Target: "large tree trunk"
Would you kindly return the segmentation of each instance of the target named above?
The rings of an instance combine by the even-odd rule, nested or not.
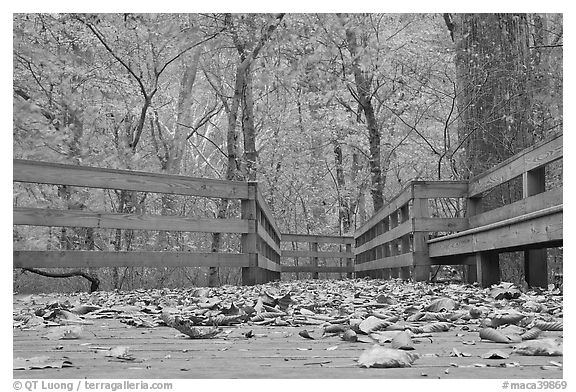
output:
[[[527,18],[525,14],[453,14],[452,19],[452,27],[456,50],[456,68],[459,93],[457,105],[460,113],[459,136],[464,151],[461,162],[464,177],[470,177],[480,173],[511,156],[533,142],[533,123],[530,119],[531,99],[529,85],[530,73],[529,42]]]

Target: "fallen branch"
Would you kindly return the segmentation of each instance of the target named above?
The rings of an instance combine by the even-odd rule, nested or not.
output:
[[[54,273],[40,270],[33,268],[23,268],[24,271],[26,271],[41,275],[41,276],[57,278],[66,278],[71,277],[78,276],[82,277],[86,279],[91,282],[90,289],[90,293],[98,290],[100,284],[100,280],[96,277],[79,270],[63,273]]]

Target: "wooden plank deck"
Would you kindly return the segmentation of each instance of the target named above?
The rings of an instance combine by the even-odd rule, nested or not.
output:
[[[374,343],[346,342],[336,336],[321,338],[322,327],[318,326],[285,327],[245,325],[223,328],[224,332],[214,339],[191,339],[169,327],[139,328],[129,326],[116,319],[96,319],[92,325],[83,325],[81,339],[67,340],[49,340],[45,337],[52,327],[30,330],[13,329],[13,359],[46,356],[56,360],[66,358],[73,366],[60,369],[14,370],[13,377],[17,379],[115,378],[126,379],[218,379],[241,378],[350,379],[387,378],[410,379],[462,379],[467,378],[498,379],[559,379],[563,377],[562,369],[550,365],[550,361],[562,362],[564,357],[537,357],[513,355],[506,359],[482,359],[481,354],[494,349],[510,353],[509,345],[479,341],[478,333],[457,327],[447,332],[433,333],[431,338],[423,338],[415,344],[415,350],[420,356],[410,368],[379,369],[360,368],[356,361],[362,352]],[[127,345],[135,360],[128,361],[104,356],[102,349]],[[316,340],[305,339],[297,334],[305,328]],[[454,357],[450,355],[454,349],[470,354],[470,357]],[[561,336],[562,332],[549,332],[545,335],[552,337]],[[254,337],[246,338],[243,334],[253,330]],[[361,340],[371,340],[366,336],[361,336]],[[475,345],[463,344],[475,340]],[[514,367],[503,367],[514,362]]]

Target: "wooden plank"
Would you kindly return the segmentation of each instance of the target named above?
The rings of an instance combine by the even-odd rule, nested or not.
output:
[[[239,233],[247,233],[253,231],[255,224],[247,220],[229,219],[199,219],[177,216],[143,215],[84,211],[78,210],[61,210],[15,207],[13,211],[13,225],[22,225],[68,227],[82,227],[108,229],[162,230],[175,231],[200,232]]]
[[[481,232],[488,231],[504,226],[509,226],[540,217],[558,214],[562,214],[563,205],[557,205],[533,212],[503,220],[479,227],[470,229],[457,233],[444,236],[429,240],[429,244],[465,236]]]
[[[336,258],[350,258],[354,257],[354,253],[350,253],[345,251],[338,252],[316,251],[292,250],[282,250],[281,257],[313,257]]]
[[[258,267],[262,268],[266,270],[277,272],[281,272],[283,267],[279,264],[267,258],[263,255],[262,254],[258,254]]]
[[[80,268],[103,267],[174,267],[223,266],[238,267],[249,266],[249,259],[247,254],[221,253],[212,252],[208,253],[153,251],[123,251],[119,252],[107,251],[13,251],[13,268]]]
[[[354,244],[354,237],[348,236],[324,235],[313,235],[303,234],[285,233],[281,233],[281,242],[313,242],[322,243],[345,244]]]
[[[261,224],[262,223],[258,222],[258,235],[269,246],[278,254],[282,254],[280,248],[277,243],[273,240],[265,229]]]
[[[437,257],[471,253],[498,249],[503,250],[524,246],[529,246],[533,247],[538,245],[556,244],[563,241],[563,215],[561,210],[555,213],[536,216],[533,215],[531,219],[517,220],[507,225],[499,224],[488,230],[474,229],[470,230],[468,235],[454,235],[442,237],[428,241],[430,257]]]
[[[260,208],[261,211],[265,216],[271,225],[276,234],[280,239],[281,237],[280,231],[274,218],[274,216],[267,203],[263,197],[260,191],[256,188],[256,199],[257,203]]]
[[[354,266],[318,266],[318,267],[307,265],[292,266],[286,265],[282,265],[282,272],[285,273],[304,272],[308,272],[315,273],[313,272],[322,273],[350,273],[354,271]]]
[[[408,253],[404,254],[393,256],[383,258],[355,265],[355,271],[364,271],[385,268],[393,268],[409,266],[413,266],[414,257],[414,253]]]
[[[551,207],[563,204],[563,188],[559,187],[554,189],[525,198],[504,206],[477,215],[469,216],[470,227],[474,228],[501,221],[507,219],[545,209]]]
[[[473,197],[496,186],[523,174],[524,172],[535,169],[562,158],[563,154],[562,150],[563,142],[562,134],[558,134],[524,150],[491,169],[471,179],[469,185],[469,197]]]
[[[211,179],[143,172],[71,165],[15,159],[13,163],[13,181],[98,188],[109,189],[119,189],[137,191],[198,196],[221,198],[244,199],[248,198],[248,188],[246,183],[242,182]]]
[[[387,204],[377,212],[366,222],[360,228],[356,229],[354,234],[354,238],[357,238],[369,230],[378,223],[392,213],[399,209],[403,205],[409,202],[413,197],[413,183],[411,182],[397,195]]]
[[[468,181],[418,181],[414,182],[414,198],[457,198],[466,197],[468,193]]]
[[[414,218],[413,229],[416,232],[454,232],[466,230],[470,227],[469,226],[468,219],[464,218]]]
[[[413,231],[413,220],[409,220],[395,227],[388,231],[356,248],[355,247],[354,254],[359,254],[375,247],[386,243],[410,233]]]

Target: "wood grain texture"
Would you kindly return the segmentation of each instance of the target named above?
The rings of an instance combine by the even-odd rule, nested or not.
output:
[[[13,370],[14,379],[96,379],[156,379],[190,379],[190,389],[196,388],[193,379],[227,379],[231,378],[254,379],[384,379],[459,379],[466,380],[479,378],[500,379],[536,379],[545,378],[560,379],[564,376],[561,368],[540,369],[544,365],[549,365],[550,357],[513,356],[506,360],[487,360],[480,358],[483,353],[496,349],[511,352],[510,348],[503,344],[479,341],[477,332],[466,331],[457,326],[447,332],[433,333],[432,339],[422,339],[415,344],[415,350],[420,356],[411,367],[386,369],[360,368],[356,361],[364,350],[370,347],[372,343],[346,342],[336,336],[313,340],[304,339],[297,334],[303,327],[275,327],[255,326],[223,327],[225,333],[213,339],[197,340],[187,338],[174,329],[163,327],[148,329],[130,327],[114,319],[94,321],[94,325],[84,326],[81,339],[53,341],[43,338],[47,333],[46,329],[35,331],[13,330],[13,359],[45,355],[56,360],[67,356],[73,367],[58,369]],[[94,347],[111,347],[127,346],[134,357],[134,361],[122,361],[107,357]],[[305,326],[312,336],[321,336],[322,327]],[[469,353],[470,357],[451,357],[453,348]],[[519,367],[508,368],[499,364],[517,362]],[[251,330],[255,337],[247,340],[243,334]],[[561,336],[561,332],[547,332],[549,338]],[[464,345],[463,341],[477,341],[476,345]],[[489,366],[477,368],[476,363],[481,363]],[[554,357],[556,361],[563,362],[563,357]]]
[[[489,170],[471,179],[469,185],[469,197],[473,197],[496,186],[523,174],[525,172],[535,169],[562,158],[563,154],[563,139],[562,134],[558,134],[539,143],[517,154]]]
[[[281,257],[312,257],[335,258],[349,258],[354,257],[354,253],[348,253],[345,251],[337,252],[319,251],[289,250],[282,250]]]
[[[358,247],[354,251],[355,255],[363,252],[401,237],[412,232],[414,228],[414,224],[412,220],[403,223],[382,234]]]
[[[354,238],[357,238],[369,230],[389,215],[393,213],[407,203],[413,198],[413,184],[409,183],[404,189],[387,204],[383,208],[378,211],[366,222],[362,226],[356,230],[354,234]]]
[[[544,247],[548,244],[555,246],[563,240],[563,215],[561,210],[550,214],[533,215],[528,219],[514,219],[496,223],[453,235],[435,239],[428,241],[430,257],[437,257],[471,253],[493,250],[505,250],[525,246],[533,246],[540,245]]]
[[[414,261],[414,253],[407,253],[405,254],[397,255],[383,258],[358,264],[355,265],[355,271],[363,271],[379,269],[386,268],[394,268],[401,267],[412,266]]]
[[[416,181],[412,183],[414,188],[413,194],[415,198],[455,198],[466,197],[468,193],[468,181]]]
[[[169,252],[137,251],[123,251],[119,252],[105,251],[13,251],[13,268],[77,268],[120,267],[186,267],[209,266],[222,266],[241,267],[250,265],[248,254],[220,253]]]
[[[317,235],[299,234],[287,233],[282,233],[281,238],[282,242],[313,242],[322,243],[345,244],[354,244],[354,238],[350,236]]]
[[[247,183],[231,181],[152,173],[71,165],[14,159],[13,164],[13,181],[32,183],[52,184],[109,189],[119,189],[137,191],[221,198],[242,199],[248,198],[248,188]]]
[[[60,227],[79,227],[109,229],[161,230],[191,232],[247,233],[254,231],[255,225],[253,221],[233,219],[199,219],[177,216],[143,215],[85,211],[77,210],[63,210],[28,208],[14,207],[13,212],[13,225],[49,226]]]
[[[470,228],[475,228],[498,222],[504,220],[549,208],[563,204],[563,188],[559,187],[542,193],[519,200],[515,202],[477,215],[473,215],[469,217]]]

